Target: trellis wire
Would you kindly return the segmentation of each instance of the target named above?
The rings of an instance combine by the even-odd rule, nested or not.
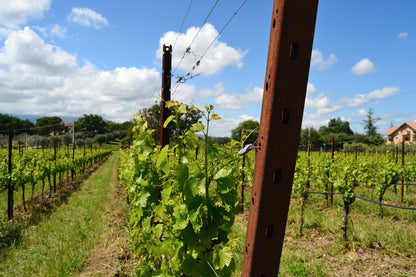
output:
[[[354,195],[354,198],[359,199],[376,204],[390,207],[394,208],[412,210],[416,210],[416,207],[409,207],[393,205],[386,203],[381,202],[373,200],[363,197],[356,195]],[[322,192],[310,191],[306,191],[307,193],[316,194],[329,194],[342,195],[342,193],[328,192]]]

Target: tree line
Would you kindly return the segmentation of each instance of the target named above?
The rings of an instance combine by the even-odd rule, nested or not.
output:
[[[331,147],[333,137],[334,141],[334,145],[336,149],[341,149],[345,148],[347,144],[354,144],[370,146],[379,146],[385,144],[385,140],[378,131],[376,125],[380,118],[374,117],[374,109],[369,109],[365,119],[361,122],[366,133],[362,134],[353,132],[350,127],[350,123],[339,118],[333,118],[328,122],[327,126],[322,126],[318,129],[312,128],[304,128],[301,130],[300,143],[301,146],[309,146],[316,150],[322,150],[324,151]]]
[[[66,132],[68,128],[60,117],[57,116],[37,118],[35,123],[28,120],[23,120],[17,117],[6,114],[0,114],[0,131],[6,131],[10,128],[30,134],[34,134],[44,136],[54,134],[61,134]],[[88,134],[101,134],[119,130],[128,130],[132,122],[126,121],[122,123],[118,123],[111,121],[105,121],[102,116],[93,114],[85,114],[75,121],[75,130],[78,132],[84,132]]]
[[[349,122],[338,117],[330,119],[327,125],[317,128],[302,128],[299,145],[306,149],[308,145],[314,149],[323,151],[331,149],[332,139],[334,137],[334,145],[336,149],[343,149],[346,144],[357,144],[367,146],[378,146],[382,145],[386,142],[378,131],[376,125],[380,118],[374,116],[375,112],[370,108],[362,122],[365,132],[364,134],[352,132]],[[242,122],[235,128],[231,130],[230,137],[216,138],[209,138],[220,144],[226,144],[232,139],[243,142],[247,144],[256,142],[258,133],[259,122],[252,120],[247,120]],[[155,130],[152,134],[155,140],[159,141],[160,121],[160,105],[156,104],[148,108],[145,108],[139,111],[146,119],[149,128]],[[170,131],[172,135],[181,130],[185,130],[195,123],[200,121],[202,114],[200,110],[194,109],[188,114],[181,115],[179,130],[175,130],[177,128],[172,125]]]
[[[23,120],[17,117],[4,114],[0,114],[0,147],[6,147],[8,140],[8,129],[13,128],[13,139],[18,142],[19,148],[20,145],[33,148],[46,148],[55,144],[72,145],[74,137],[77,146],[81,146],[85,145],[90,147],[96,143],[101,145],[119,139],[128,143],[129,135],[133,122],[129,121],[118,123],[111,121],[105,121],[102,116],[91,114],[85,114],[74,122],[74,124],[65,124],[61,118],[56,116],[38,118],[35,123],[28,120]],[[75,123],[75,134],[72,133]]]

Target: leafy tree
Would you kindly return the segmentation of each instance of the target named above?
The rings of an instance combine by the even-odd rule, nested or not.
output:
[[[86,145],[85,144],[85,140],[83,139],[77,139],[76,141],[76,145],[79,147]]]
[[[55,117],[46,117],[38,118],[35,125],[36,127],[36,132],[40,135],[48,135],[51,133],[55,133],[55,134],[59,133],[64,130],[63,120],[59,117],[53,116]]]
[[[132,124],[134,123],[130,121],[126,121],[122,123],[118,123],[113,121],[105,121],[105,126],[106,124],[105,130],[108,132],[123,131],[127,131]]]
[[[63,142],[68,146],[71,144],[72,144],[73,138],[72,134],[68,133],[63,136],[62,137]]]
[[[321,135],[316,129],[312,128],[305,128],[301,130],[300,141],[300,145],[305,146],[309,145],[313,148],[320,147],[324,142],[324,140]]]
[[[338,117],[339,118],[334,118],[329,121],[327,126],[320,126],[319,131],[325,144],[329,146],[332,144],[332,138],[334,138],[334,148],[342,148],[344,143],[352,140],[353,131],[351,130],[350,125],[348,121],[344,121]]]
[[[319,131],[324,134],[332,134],[343,133],[347,135],[353,135],[353,131],[351,130],[350,125],[348,121],[344,121],[338,117],[339,118],[334,118],[329,121],[328,126],[324,126],[320,127]]]
[[[361,121],[366,131],[367,136],[376,136],[377,134],[377,128],[375,124],[382,118],[374,117],[374,111],[371,107],[368,112],[366,117],[367,119]]]
[[[34,124],[28,120],[22,120],[16,117],[5,114],[1,114],[0,112],[0,130],[8,130],[9,128],[18,129],[26,129],[33,128],[34,126]]]
[[[235,140],[240,141],[245,140],[246,145],[247,144],[252,143],[257,139],[257,134],[259,126],[258,122],[254,120],[248,120],[241,122],[238,126],[231,131],[231,138]],[[250,137],[242,137],[243,131],[245,135]]]
[[[124,122],[120,124],[119,123],[118,130],[123,131],[127,131],[130,127],[131,129],[131,127],[133,123],[132,121],[126,121]]]
[[[85,140],[85,144],[89,147],[93,147],[92,146],[94,143],[94,139],[90,138],[86,138]]]
[[[185,105],[187,112],[179,114],[179,130],[177,130],[175,125],[170,123],[171,130],[171,134],[175,134],[179,131],[179,132],[183,132],[190,129],[192,125],[200,120],[202,116],[202,112],[198,109],[192,108],[189,105]],[[160,137],[160,104],[155,104],[149,108],[145,108],[139,111],[139,114],[142,114],[146,120],[148,127],[154,131],[152,135],[155,140],[158,141]],[[174,117],[172,121],[175,122],[176,120],[176,114],[172,113]]]
[[[95,136],[94,140],[95,138],[95,140],[100,146],[107,141],[107,136],[102,134]]]
[[[55,146],[59,146],[59,145],[62,141],[60,136],[50,136],[52,137],[48,137],[49,142],[50,141],[49,145],[53,146],[57,145]]]
[[[364,134],[354,134],[352,137],[352,141],[356,143],[363,143],[369,145],[380,145],[384,144],[384,140],[380,134],[377,134],[373,136],[369,136]]]
[[[75,122],[75,126],[76,130],[81,130],[86,132],[90,134],[90,135],[96,133],[105,133],[106,123],[103,119],[102,116],[90,114],[89,115],[85,114],[80,118],[76,121]]]

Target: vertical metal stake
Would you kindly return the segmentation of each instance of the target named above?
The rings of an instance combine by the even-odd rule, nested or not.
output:
[[[401,182],[402,180],[401,193],[401,202],[403,205],[404,197],[404,174],[402,171],[402,177]],[[401,165],[403,169],[404,167],[404,163],[405,159],[404,161],[405,148],[404,139],[402,142],[402,163]]]
[[[161,106],[160,104],[161,110],[160,137],[160,147],[163,148],[164,146],[169,144],[169,127],[163,128],[164,123],[169,116],[169,109],[165,107],[166,102],[171,100],[171,71],[172,57],[171,53],[172,51],[172,47],[170,44],[169,46],[163,45],[163,56],[162,81]]]
[[[14,201],[13,196],[14,189],[11,176],[12,174],[12,154],[13,142],[12,144],[13,138],[13,133],[11,128],[9,128],[8,133],[8,145],[9,149],[8,150],[8,174],[9,178],[8,183],[8,209],[7,211],[9,220],[13,218],[13,211]]]
[[[260,149],[257,153],[251,201],[243,262],[242,276],[275,277],[278,273],[292,186],[300,134],[310,63],[318,0],[275,0],[273,8],[268,57],[265,80],[258,143]]]

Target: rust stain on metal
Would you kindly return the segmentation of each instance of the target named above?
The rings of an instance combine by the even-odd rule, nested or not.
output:
[[[258,143],[261,147],[257,153],[248,225],[243,262],[242,276],[277,276],[285,230],[294,173],[308,77],[317,10],[318,0],[275,0],[273,10],[264,90]]]

